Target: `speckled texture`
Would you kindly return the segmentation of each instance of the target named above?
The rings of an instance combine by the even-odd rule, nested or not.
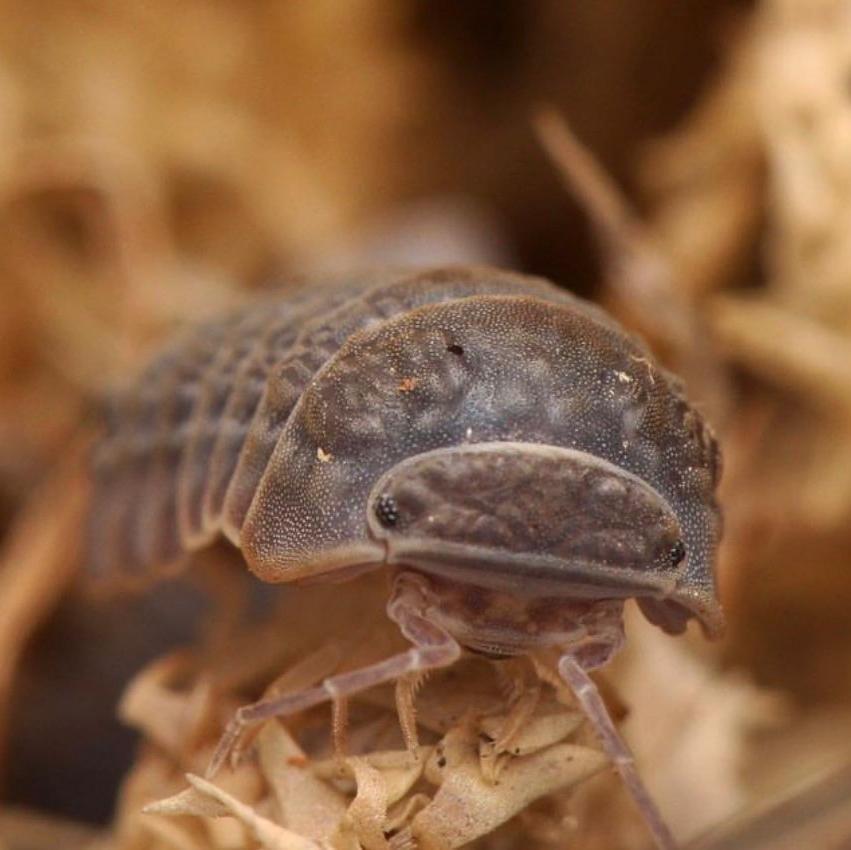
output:
[[[373,486],[368,522],[372,536],[389,542],[388,562],[412,564],[459,579],[463,573],[470,584],[498,586],[514,592],[532,582],[539,594],[547,585],[549,594],[564,594],[570,584],[572,594],[604,598],[616,591],[671,587],[682,575],[685,551],[679,547],[683,532],[667,500],[638,477],[586,452],[535,443],[477,442],[418,454],[397,464]]]
[[[96,483],[90,559],[95,570],[144,572],[223,533],[241,547],[251,569],[266,581],[286,581],[385,561],[388,546],[371,502],[378,479],[423,483],[414,457],[426,452],[496,442],[519,444],[511,457],[497,450],[492,466],[480,452],[467,486],[489,493],[480,510],[499,509],[500,483],[522,468],[529,529],[514,536],[509,560],[491,559],[503,573],[545,547],[546,528],[538,541],[528,536],[542,517],[558,517],[562,533],[584,529],[586,549],[563,538],[547,555],[568,565],[593,549],[587,564],[667,575],[666,583],[641,591],[624,582],[616,596],[638,595],[647,616],[673,632],[695,613],[712,632],[719,620],[712,573],[720,521],[713,495],[719,474],[719,450],[701,416],[685,399],[678,381],[658,367],[646,348],[599,310],[542,280],[486,268],[457,267],[412,272],[397,271],[340,281],[325,289],[310,286],[291,302],[263,302],[217,324],[198,329],[165,352],[114,407],[108,431],[95,456]],[[537,507],[528,471],[537,467],[541,475],[540,499],[551,504],[560,485],[566,488],[559,509]],[[664,564],[681,531],[686,555],[678,565]],[[595,500],[593,480],[627,491]],[[585,519],[571,523],[568,514],[585,504]],[[490,546],[480,521],[475,546]],[[446,492],[446,506],[460,505],[457,492]],[[444,475],[448,488],[465,480]],[[559,475],[546,465],[565,463]],[[511,522],[523,524],[516,505]],[[490,548],[506,548],[496,536]]]

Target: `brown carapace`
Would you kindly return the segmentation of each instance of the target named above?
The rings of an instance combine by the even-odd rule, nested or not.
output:
[[[413,271],[390,270],[304,286],[282,298],[260,300],[221,321],[193,329],[159,356],[132,387],[114,400],[94,460],[95,492],[89,530],[89,565],[100,575],[149,576],[223,534],[240,549],[253,573],[268,582],[338,578],[376,567],[389,570],[393,588],[387,611],[413,645],[409,651],[364,669],[332,677],[314,689],[241,708],[226,732],[212,767],[219,767],[245,725],[452,663],[466,649],[504,657],[555,647],[562,652],[558,669],[593,723],[662,849],[675,844],[647,793],[587,671],[604,664],[623,643],[622,605],[634,597],[650,621],[677,634],[693,616],[712,637],[722,628],[712,569],[721,524],[714,494],[720,472],[719,448],[700,414],[687,401],[678,380],[658,366],[645,346],[598,309],[544,280],[482,267],[450,267]]]

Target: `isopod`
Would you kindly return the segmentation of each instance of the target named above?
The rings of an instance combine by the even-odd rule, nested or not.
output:
[[[484,267],[447,268],[375,272],[302,288],[278,300],[269,296],[221,320],[192,329],[156,358],[135,384],[115,398],[93,460],[95,486],[89,533],[89,563],[97,574],[148,576],[223,535],[240,549],[250,569],[267,583],[339,578],[380,567],[390,572],[393,590],[386,610],[413,647],[370,667],[330,677],[316,688],[243,707],[228,726],[210,769],[219,767],[245,726],[454,662],[466,650],[498,658],[554,647],[561,653],[558,671],[588,715],[662,849],[675,843],[645,788],[588,672],[606,663],[624,642],[622,612],[626,600],[635,599],[649,620],[674,635],[693,617],[714,637],[723,624],[713,574],[721,521],[715,495],[721,467],[717,443],[700,413],[687,401],[679,381],[657,365],[648,349],[599,309],[544,280]]]

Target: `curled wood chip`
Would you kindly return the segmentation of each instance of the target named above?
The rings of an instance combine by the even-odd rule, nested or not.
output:
[[[353,759],[349,758],[344,760],[332,759],[316,763],[313,768],[315,774],[326,779],[331,779],[340,775],[341,770],[356,777],[354,762],[365,761],[368,765],[381,773],[389,806],[402,798],[413,786],[421,775],[433,748],[420,746],[415,755],[406,750],[378,751]]]
[[[513,738],[509,752],[516,756],[531,754],[563,740],[575,731],[583,722],[583,714],[564,710],[532,718]],[[501,724],[504,718],[492,716],[481,719],[479,726],[481,730],[496,742],[502,730]]]
[[[414,816],[431,802],[431,797],[424,793],[415,793],[403,800],[389,812],[385,824],[385,831],[389,833],[395,833],[403,831],[409,834],[408,824],[413,820]],[[391,838],[391,846],[393,850],[397,850],[397,845],[402,842],[402,839],[397,840],[395,844]]]
[[[248,832],[244,817],[237,815],[229,801],[237,801],[246,811],[251,810],[260,821],[269,820],[274,823],[277,819],[277,812],[267,817],[268,802],[259,798],[262,791],[255,768],[246,768],[221,776],[220,783],[228,787],[217,786],[218,795],[209,793],[206,788],[197,788],[192,785],[169,797],[147,804],[142,809],[140,818],[131,808],[134,801],[139,802],[139,789],[131,795],[130,806],[122,804],[125,840],[117,846],[131,846],[136,850],[138,845],[126,843],[128,830],[156,835],[156,844],[151,848],[182,846],[194,837],[200,842],[199,847],[223,850],[240,850],[246,846]],[[153,771],[152,779],[157,775],[156,767],[163,764],[161,755],[143,760],[132,776],[134,785]],[[179,829],[162,824],[175,817],[182,818]],[[143,783],[147,788],[152,785],[151,781]],[[186,817],[196,820],[186,822]]]
[[[258,814],[256,810],[207,780],[192,774],[187,774],[187,780],[196,792],[221,806],[222,814],[233,816],[243,823],[260,845],[268,850],[331,850],[331,845],[301,836]]]
[[[426,777],[441,783],[433,801],[414,817],[411,830],[420,850],[434,850],[459,847],[490,832],[522,810],[538,797],[576,784],[603,769],[608,762],[602,752],[573,744],[559,744],[532,755],[512,760],[504,769],[499,780],[492,784],[483,777],[479,765],[476,731],[470,726],[452,730],[436,750],[426,769]]]
[[[199,730],[209,718],[212,711],[212,694],[208,682],[201,680],[192,690],[185,692],[174,691],[169,685],[176,675],[189,669],[190,659],[186,652],[175,652],[154,661],[134,677],[124,691],[118,709],[119,716],[125,723],[138,729],[173,756],[180,756],[196,742]]]
[[[273,793],[282,825],[311,839],[328,839],[345,814],[348,803],[343,794],[316,776],[310,768],[305,754],[282,725],[276,722],[269,722],[264,725],[258,737],[258,747],[260,768]]]
[[[563,740],[580,726],[585,718],[577,712],[562,711],[544,716],[527,719],[523,726],[517,727],[513,725],[511,716],[482,718],[479,727],[484,737],[480,736],[479,745],[480,766],[484,778],[494,784],[499,778],[503,770],[515,757],[528,755],[546,748]]]
[[[528,755],[558,743],[581,725],[583,718],[578,712],[558,711],[536,717],[531,714],[538,708],[540,689],[534,689],[528,699],[518,700],[506,715],[483,717],[479,723],[479,756],[482,775],[490,782],[496,782],[504,767],[516,756]]]
[[[388,850],[389,845],[385,835],[391,828],[388,821],[388,808],[403,798],[421,776],[430,748],[420,748],[416,756],[406,751],[394,751],[374,753],[361,757],[350,757],[337,765],[355,777],[357,792],[346,814],[346,824],[356,836],[362,847],[368,850]],[[329,776],[331,762],[321,765],[321,772]],[[393,825],[399,825],[398,812]]]
[[[199,791],[194,787],[189,787],[174,795],[146,805],[142,810],[144,814],[172,816],[221,817],[230,815],[229,810],[217,799]]]
[[[364,758],[351,758],[346,760],[347,764],[353,772],[357,783],[357,793],[348,810],[347,816],[360,842],[366,850],[388,850],[388,844],[384,832],[388,804],[386,792],[386,784],[381,773]]]
[[[486,770],[495,769],[499,761],[499,757],[515,748],[515,741],[521,731],[528,723],[536,711],[540,702],[541,690],[540,683],[536,683],[532,686],[524,689],[519,681],[516,686],[520,688],[519,694],[512,700],[508,713],[503,716],[501,723],[495,734],[487,733],[482,729],[486,739],[481,743],[480,750],[484,758],[483,767],[487,766]],[[491,774],[489,778],[495,778],[495,774]]]
[[[381,773],[385,789],[385,794],[388,806],[397,802],[410,790],[422,774],[426,762],[431,753],[431,747],[420,747],[415,755],[408,751],[390,751],[371,753],[364,757],[367,762]]]

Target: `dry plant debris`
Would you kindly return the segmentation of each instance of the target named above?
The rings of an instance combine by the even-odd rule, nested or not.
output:
[[[140,731],[143,741],[136,762],[124,782],[113,828],[85,845],[88,850],[190,850],[197,848],[306,848],[328,850],[424,850],[459,847],[559,850],[572,840],[577,847],[648,847],[648,838],[620,783],[563,686],[553,687],[529,661],[492,662],[471,657],[421,683],[415,699],[420,746],[414,754],[405,747],[390,686],[367,692],[351,701],[346,740],[342,751],[327,708],[319,707],[283,722],[269,721],[247,738],[237,768],[221,772],[212,782],[202,778],[225,719],[252,693],[301,689],[334,671],[354,668],[393,649],[402,639],[382,616],[384,581],[370,575],[354,583],[347,595],[325,585],[287,592],[267,621],[247,627],[225,622],[208,632],[208,644],[170,654],[151,663],[129,683],[119,709],[123,720]],[[629,647],[615,674],[627,704],[636,708],[626,732],[653,789],[670,812],[675,801],[683,808],[677,831],[685,837],[735,810],[745,796],[740,776],[750,730],[770,722],[778,712],[747,684],[713,674],[684,647],[672,643],[636,616]],[[623,704],[608,683],[601,680],[614,711],[623,714]],[[692,814],[703,809],[705,821],[695,822]],[[646,722],[651,717],[661,718],[661,727]],[[701,772],[690,769],[699,758]]]
[[[3,760],[5,738],[8,732],[6,713],[16,672],[28,642],[41,623],[48,616],[74,577],[79,553],[74,541],[79,540],[80,523],[84,515],[88,490],[80,463],[84,446],[70,452],[69,462],[42,488],[30,509],[15,524],[0,550],[0,765]]]
[[[848,43],[851,21],[846,4],[836,1],[765,0],[731,41],[726,65],[682,129],[651,147],[642,163],[641,180],[651,204],[650,229],[657,245],[676,263],[676,277],[713,335],[717,357],[729,364],[736,379],[723,422],[726,473],[721,492],[728,520],[721,569],[722,591],[732,626],[728,653],[757,672],[763,681],[790,689],[804,701],[848,699],[848,680],[835,672],[848,666],[847,612],[851,597],[848,560],[851,507],[851,372],[851,270],[846,227],[851,209],[850,176],[851,100],[848,96]]]
[[[170,684],[186,666],[187,658],[177,655],[155,663],[130,684],[121,710],[125,719],[144,731],[150,744],[126,782],[116,833],[117,847],[247,847],[246,840],[277,850],[391,850],[463,847],[511,821],[534,802],[563,793],[608,766],[605,756],[590,742],[577,712],[559,703],[554,693],[542,694],[530,710],[488,662],[472,660],[428,682],[417,701],[421,739],[429,741],[413,753],[404,748],[390,693],[371,705],[353,701],[348,753],[333,753],[326,712],[316,710],[296,720],[292,731],[277,721],[264,723],[234,773],[224,772],[213,783],[201,777],[219,728],[210,724],[210,686],[203,678],[194,686],[174,689]],[[291,688],[308,682],[300,672],[288,682]],[[231,817],[242,826],[235,830],[217,819]],[[526,719],[521,725],[511,720],[518,707]],[[322,676],[322,665],[313,665],[314,675]],[[304,672],[305,664],[300,659],[294,667]],[[132,834],[135,843],[121,841]]]

